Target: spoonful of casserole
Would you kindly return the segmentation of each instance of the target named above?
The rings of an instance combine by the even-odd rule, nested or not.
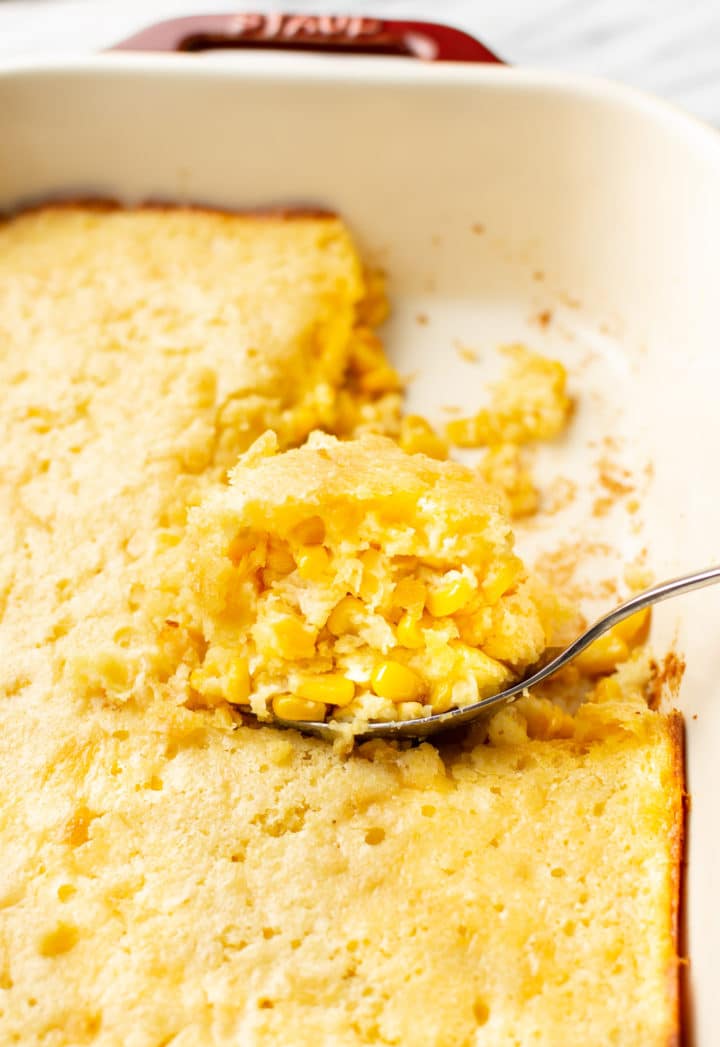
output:
[[[649,603],[720,579],[720,567],[658,586],[635,597],[599,621],[561,652],[552,642],[559,601],[529,574],[513,549],[513,536],[500,496],[462,465],[406,453],[388,438],[370,435],[346,442],[315,432],[302,448],[279,453],[273,433],[265,433],[239,461],[228,485],[211,494],[189,517],[190,558],[185,613],[203,641],[188,680],[197,701],[213,704],[225,701],[259,718],[326,737],[349,732],[358,737],[421,737],[480,718],[576,658],[621,660],[645,635]]]

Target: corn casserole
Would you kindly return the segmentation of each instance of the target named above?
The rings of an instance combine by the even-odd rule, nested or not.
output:
[[[383,315],[382,298],[341,221],[329,215],[230,215],[190,209],[124,209],[79,205],[43,207],[0,223],[0,551],[0,842],[0,1042],[50,1046],[411,1045],[433,1047],[595,1043],[661,1047],[677,1037],[677,904],[682,831],[681,722],[648,707],[641,621],[587,656],[579,708],[545,693],[524,696],[484,724],[432,745],[364,744],[347,753],[260,721],[268,712],[397,717],[486,694],[541,653],[551,627],[547,604],[513,552],[506,510],[535,508],[513,446],[561,428],[570,411],[560,375],[551,368],[552,411],[536,403],[522,429],[509,433],[502,410],[448,434],[454,442],[490,442],[504,495],[444,458],[448,446],[422,419],[401,417],[401,384],[373,330]]]

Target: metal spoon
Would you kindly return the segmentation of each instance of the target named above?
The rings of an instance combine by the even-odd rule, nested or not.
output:
[[[441,731],[471,723],[492,712],[501,704],[507,702],[520,693],[547,679],[571,661],[596,639],[625,618],[657,602],[717,583],[720,579],[720,565],[662,582],[637,594],[600,618],[565,649],[548,649],[541,668],[533,667],[527,675],[502,691],[471,705],[420,718],[397,721],[371,722],[354,736],[358,741],[373,738],[424,738]],[[331,740],[347,730],[347,726],[337,722],[291,721],[276,719],[277,724]]]

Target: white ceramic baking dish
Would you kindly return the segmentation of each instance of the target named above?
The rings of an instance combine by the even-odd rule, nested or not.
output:
[[[481,46],[454,31],[365,20],[300,20],[238,16],[170,23],[130,42],[144,53],[119,53],[57,61],[17,61],[0,71],[0,207],[61,195],[204,202],[233,208],[320,203],[345,215],[369,259],[387,268],[394,311],[386,336],[392,358],[412,374],[411,403],[438,419],[447,405],[474,407],[502,342],[521,340],[567,361],[580,405],[569,444],[544,451],[539,466],[547,485],[559,474],[573,477],[580,492],[573,504],[521,533],[523,551],[554,548],[560,540],[607,543],[581,564],[580,572],[616,575],[647,546],[649,564],[659,578],[720,561],[720,503],[711,469],[720,440],[717,388],[720,380],[720,140],[715,133],[660,102],[602,81],[503,67]],[[702,1047],[716,1043],[720,1017],[714,957],[720,945],[720,906],[714,884],[720,861],[720,821],[714,799],[720,786],[720,592],[709,590],[657,609],[652,639],[660,655],[674,645],[688,661],[677,703],[685,715],[692,816],[689,850],[687,944],[692,960],[685,1025]],[[602,518],[591,515],[601,455],[629,467],[640,495],[644,528],[620,504]],[[371,56],[217,51],[210,54],[156,54],[157,47],[199,50],[207,45],[250,40],[378,51]],[[457,351],[462,344],[480,353],[477,365]],[[456,61],[412,61],[392,53]]]

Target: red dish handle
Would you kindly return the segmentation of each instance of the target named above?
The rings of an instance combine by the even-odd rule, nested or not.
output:
[[[431,61],[498,63],[502,61],[481,43],[465,32],[444,25],[426,22],[387,20],[356,16],[320,16],[271,13],[241,13],[237,14],[191,16],[160,22],[115,45],[111,50],[133,51],[194,52],[216,49],[272,49],[403,56]]]

